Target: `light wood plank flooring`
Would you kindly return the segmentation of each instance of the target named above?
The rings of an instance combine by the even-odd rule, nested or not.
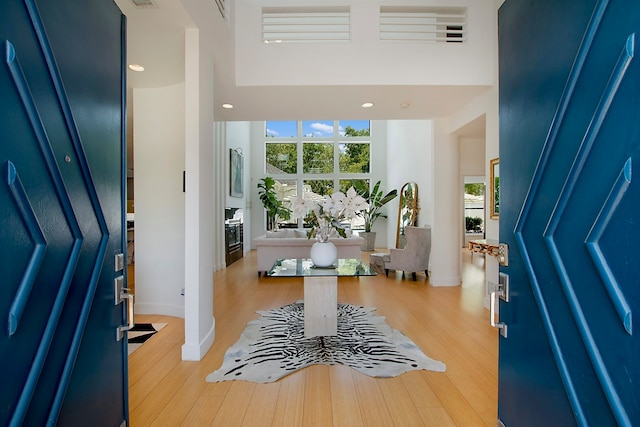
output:
[[[463,248],[463,285],[458,287],[438,288],[430,286],[423,275],[418,275],[418,282],[401,278],[401,273],[389,278],[382,276],[339,280],[338,298],[340,302],[377,307],[377,314],[385,316],[390,326],[404,332],[429,356],[447,364],[446,372],[413,371],[394,378],[378,379],[369,377],[344,366],[312,366],[269,384],[257,384],[241,381],[207,383],[204,376],[220,367],[224,353],[237,339],[248,321],[257,318],[256,310],[272,309],[303,298],[303,285],[300,278],[258,278],[255,270],[256,256],[255,252],[214,275],[214,314],[216,321],[216,338],[212,348],[200,362],[181,362],[181,346],[184,341],[184,323],[182,319],[164,316],[137,315],[136,322],[165,322],[169,324],[129,357],[130,420],[133,427],[152,426],[495,426],[497,417],[497,332],[489,326],[488,311],[483,307],[484,287],[484,256],[476,254],[472,256]],[[363,260],[368,261],[369,252],[363,252]]]

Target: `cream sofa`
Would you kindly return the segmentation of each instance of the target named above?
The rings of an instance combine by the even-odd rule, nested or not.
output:
[[[316,240],[307,238],[306,230],[296,229],[286,229],[281,231],[271,232],[253,239],[253,244],[257,251],[258,261],[258,276],[270,270],[277,259],[292,258],[310,258],[310,248]],[[346,238],[338,237],[329,239],[337,246],[338,258],[360,258],[361,247],[364,243],[364,238],[357,236],[351,236]]]

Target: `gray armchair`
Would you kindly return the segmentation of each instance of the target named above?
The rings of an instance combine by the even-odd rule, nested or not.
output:
[[[431,227],[420,227],[408,226],[404,228],[407,241],[406,246],[402,249],[390,249],[389,261],[385,263],[385,272],[388,277],[389,270],[402,271],[404,278],[404,273],[412,273],[412,279],[417,281],[416,272],[423,271],[428,278],[429,259],[431,247]]]

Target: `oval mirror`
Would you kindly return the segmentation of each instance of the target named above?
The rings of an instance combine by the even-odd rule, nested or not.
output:
[[[417,222],[419,210],[418,187],[415,182],[407,182],[401,189],[400,193],[396,239],[396,248],[403,248],[406,244],[406,238],[404,232],[405,227],[417,225]]]

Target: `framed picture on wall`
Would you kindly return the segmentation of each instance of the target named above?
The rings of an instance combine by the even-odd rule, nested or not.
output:
[[[230,149],[230,197],[243,197],[243,157],[241,149]]]

